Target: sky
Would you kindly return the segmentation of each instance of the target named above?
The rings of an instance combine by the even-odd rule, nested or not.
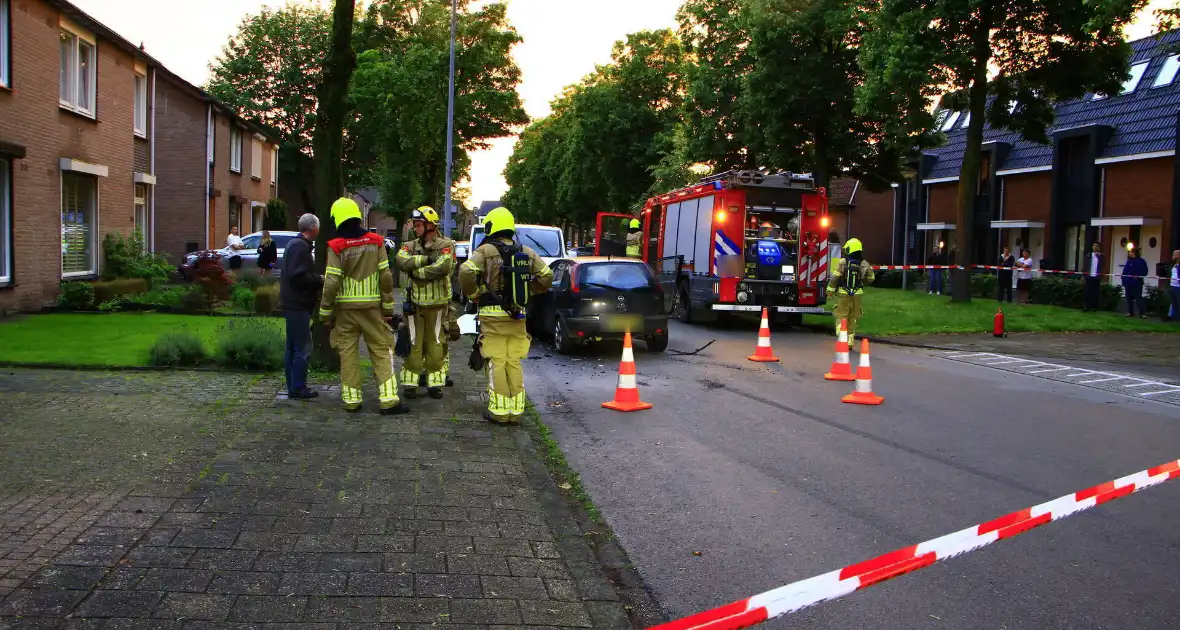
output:
[[[549,102],[561,93],[562,89],[592,72],[596,65],[608,62],[613,43],[638,30],[675,27],[674,13],[683,0],[508,0],[508,17],[525,41],[513,50],[523,74],[519,90],[528,114],[535,119],[549,113]],[[264,5],[283,6],[282,0],[71,0],[79,8],[135,44],[143,43],[146,52],[195,85],[203,85],[208,75],[208,66],[245,16],[257,13]],[[506,189],[502,173],[515,143],[515,137],[494,140],[490,149],[472,155],[471,184],[472,202],[499,199]],[[1151,34],[1151,19],[1141,19],[1129,29],[1128,36],[1133,39]],[[1152,0],[1145,14],[1157,7],[1169,5],[1174,0]],[[303,2],[321,2],[325,0],[296,0]]]

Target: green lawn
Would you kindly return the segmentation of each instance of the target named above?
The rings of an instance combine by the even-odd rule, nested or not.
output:
[[[864,315],[858,322],[857,334],[883,335],[990,332],[998,303],[994,300],[976,298],[969,303],[951,303],[948,296],[929,296],[925,292],[866,288],[863,305]],[[1039,305],[1003,304],[1008,332],[1090,332],[1113,331],[1152,332],[1180,332],[1180,325],[1162,322],[1157,316],[1146,319],[1126,318],[1122,312],[1085,313],[1076,309]],[[833,325],[830,317],[806,316],[806,323]]]
[[[216,335],[232,318],[150,313],[116,313],[103,315],[59,314],[33,315],[0,324],[0,361],[88,366],[147,366],[149,348],[162,333],[183,330],[194,332],[205,342],[206,348],[212,355]],[[281,330],[284,320],[277,318],[266,318]]]

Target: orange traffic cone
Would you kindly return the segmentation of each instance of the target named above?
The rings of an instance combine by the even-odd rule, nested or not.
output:
[[[650,409],[652,405],[640,400],[637,384],[637,374],[632,347],[632,335],[628,331],[625,335],[616,393],[613,400],[601,404],[605,408],[626,412]]]
[[[761,322],[758,341],[754,355],[748,356],[749,360],[757,362],[777,362],[781,361],[773,353],[770,340],[770,331],[768,321],[768,311],[765,306],[762,310]]]
[[[856,380],[856,376],[851,367],[849,356],[850,351],[847,336],[847,320],[841,320],[837,334],[837,340],[835,346],[835,358],[831,366],[831,371],[823,376],[826,380],[843,381],[851,381]]]
[[[842,402],[869,405],[879,405],[884,401],[883,397],[875,395],[872,391],[872,383],[870,362],[869,345],[868,339],[863,339],[860,357],[860,363],[856,375],[856,383],[854,392],[842,398]]]

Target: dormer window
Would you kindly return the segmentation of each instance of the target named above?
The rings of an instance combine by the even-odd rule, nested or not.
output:
[[[1166,59],[1162,67],[1156,77],[1152,87],[1160,87],[1170,85],[1173,81],[1180,67],[1180,56],[1176,55],[1169,55]]]
[[[1123,84],[1119,96],[1124,95],[1134,91],[1142,78],[1150,62],[1149,60],[1131,65],[1130,72],[1130,77]],[[1097,93],[1090,99],[1093,101],[1105,99],[1107,96]]]
[[[946,116],[940,128],[940,131],[945,132],[953,128],[958,119],[959,119],[960,113],[956,111],[951,111]]]

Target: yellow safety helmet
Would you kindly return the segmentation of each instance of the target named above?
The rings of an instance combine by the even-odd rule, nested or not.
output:
[[[863,251],[863,247],[861,241],[857,238],[850,238],[844,245],[844,250],[849,254]]]
[[[499,207],[490,211],[484,218],[485,235],[490,236],[505,231],[515,231],[515,220],[512,214],[507,208]]]
[[[428,206],[422,206],[413,211],[412,216],[412,221],[424,221],[435,224],[439,224],[439,215],[434,209]]]
[[[331,205],[330,215],[337,229],[346,221],[354,218],[363,219],[363,215],[358,205],[353,199],[346,197],[341,197]]]
[[[640,221],[637,219],[632,219],[629,223],[629,229],[639,229],[640,227]]]

